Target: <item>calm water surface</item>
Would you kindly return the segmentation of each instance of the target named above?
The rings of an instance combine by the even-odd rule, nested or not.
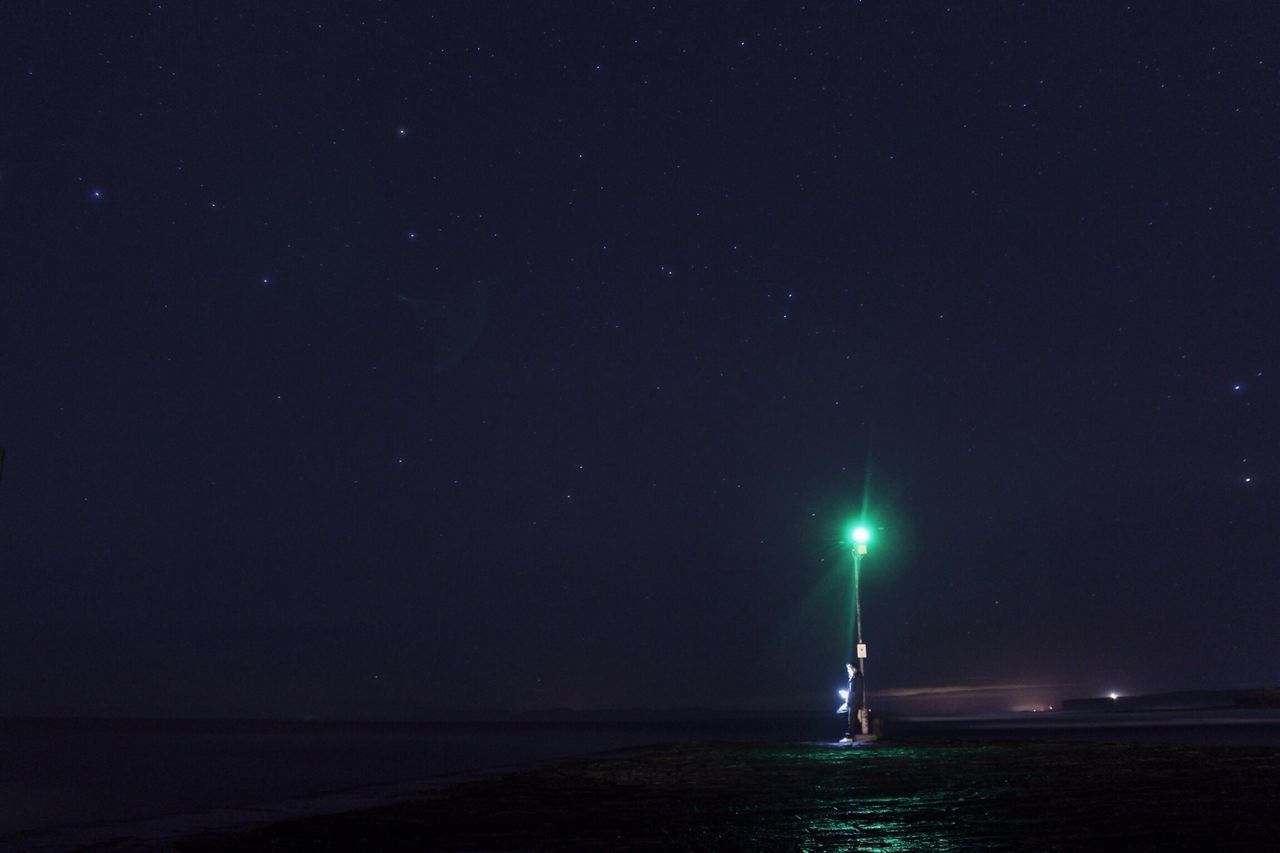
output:
[[[596,723],[342,723],[96,720],[0,720],[0,851],[57,850],[114,839],[150,839],[156,844],[197,829],[233,826],[277,817],[338,811],[374,805],[473,773],[636,745],[696,740],[761,739],[816,741],[838,737],[839,721],[812,718],[762,722]],[[1239,711],[1138,714],[1085,714],[1021,715],[892,721],[890,734],[896,737],[936,737],[1118,740],[1280,746],[1280,711]]]
[[[116,824],[164,816],[221,811],[231,824],[240,816],[230,811],[265,807],[291,813],[301,809],[283,801],[385,786],[407,786],[406,793],[444,777],[641,744],[713,737],[724,728],[707,724],[431,724],[87,720],[0,720],[0,849],[29,849],[38,843],[57,849],[57,838],[73,839],[78,844],[128,831]],[[75,835],[46,831],[77,826]],[[97,834],[85,829],[97,823],[103,831]]]

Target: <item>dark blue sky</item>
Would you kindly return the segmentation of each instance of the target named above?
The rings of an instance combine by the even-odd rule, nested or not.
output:
[[[1133,4],[1111,8],[972,4],[264,4],[10,4],[0,46],[0,446],[7,448],[0,517],[0,712],[399,717],[552,706],[824,706],[842,677],[849,606],[844,524],[865,499],[878,536],[863,570],[871,688],[1016,685],[992,702],[1039,702],[1101,691],[1276,684],[1277,499],[1280,62],[1272,4]]]

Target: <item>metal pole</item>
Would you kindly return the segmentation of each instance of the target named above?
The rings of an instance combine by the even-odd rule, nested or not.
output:
[[[857,646],[863,645],[862,622],[860,604],[860,565],[862,556],[855,547],[854,556],[854,594],[855,616],[856,644],[854,651],[858,676],[857,693],[857,716],[859,721],[861,734],[865,735],[869,733],[869,723],[866,710],[865,658],[859,655]],[[851,714],[854,702],[850,702]]]

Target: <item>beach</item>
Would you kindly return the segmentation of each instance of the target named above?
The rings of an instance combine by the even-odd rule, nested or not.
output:
[[[177,846],[183,851],[282,850],[535,850],[664,849],[881,850],[1262,849],[1280,837],[1280,750],[1274,747],[1071,741],[1006,741],[918,738],[855,746],[828,743],[706,742],[635,748],[554,763],[430,791],[408,801],[368,810],[279,822],[251,830],[189,837]]]

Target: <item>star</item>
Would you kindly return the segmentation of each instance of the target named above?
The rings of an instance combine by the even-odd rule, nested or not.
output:
[[[91,199],[97,201],[105,200],[105,192],[102,187],[94,186],[89,189],[88,193]]]

